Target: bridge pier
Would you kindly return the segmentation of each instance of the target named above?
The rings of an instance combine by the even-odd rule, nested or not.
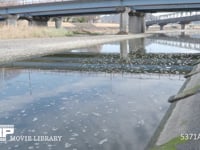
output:
[[[51,17],[32,17],[29,21],[29,25],[32,26],[48,26],[48,22],[50,18]]]
[[[160,25],[160,30],[164,30],[164,25]]]
[[[145,31],[145,26],[144,15],[145,17],[144,13],[134,12],[133,11],[129,13],[129,32],[132,33],[144,33]]]
[[[55,27],[57,28],[61,28],[62,26],[62,17],[57,17],[53,20],[55,20]]]
[[[130,10],[130,8],[125,8],[125,11],[122,13],[120,13],[120,30],[119,33],[121,34],[123,34],[126,33],[124,34],[128,33],[128,14]]]
[[[185,31],[181,32],[181,36],[185,36],[185,32],[183,32]]]
[[[149,30],[149,26],[146,26],[146,31]]]
[[[16,26],[17,24],[17,20],[19,19],[19,15],[9,15],[7,16],[6,17],[6,25],[12,25]]]
[[[181,24],[181,30],[185,30],[185,24]]]

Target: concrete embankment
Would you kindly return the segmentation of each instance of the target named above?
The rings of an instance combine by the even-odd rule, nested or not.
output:
[[[193,71],[190,74],[186,75],[186,80],[183,86],[176,96],[172,96],[169,100],[172,104],[156,132],[154,137],[153,137],[151,142],[147,149],[156,150],[199,150],[200,148],[200,62],[199,64],[197,63],[194,67]]]
[[[27,39],[3,40],[0,40],[0,64],[3,64],[12,62],[25,59],[42,56],[50,54],[53,54],[61,52],[68,50],[75,49],[83,48],[91,46],[100,44],[107,43],[135,38],[141,38],[146,37],[151,35],[149,34],[138,34],[136,35],[108,35],[94,36],[74,37],[69,37],[51,38],[47,38]]]

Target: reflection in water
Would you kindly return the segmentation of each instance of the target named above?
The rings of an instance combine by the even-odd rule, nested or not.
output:
[[[1,68],[0,91],[0,120],[1,124],[15,124],[15,135],[32,136],[36,135],[63,136],[62,142],[14,142],[0,143],[1,149],[22,150],[34,149],[45,150],[62,150],[66,149],[73,150],[143,150],[150,139],[168,107],[167,100],[169,96],[176,94],[178,90],[184,82],[182,75],[192,70],[193,65],[200,57],[198,54],[183,54],[186,51],[182,49],[181,44],[171,44],[170,47],[177,47],[176,53],[171,53],[159,50],[162,46],[167,47],[163,41],[168,41],[165,43],[172,43],[176,40],[170,41],[171,37],[161,35],[158,37],[150,37],[147,39],[133,39],[110,44],[100,45],[81,50],[74,50],[57,54],[22,61],[7,65],[6,68]],[[183,38],[187,40],[192,38],[184,36]],[[155,43],[158,47],[154,48]],[[173,37],[178,40],[178,37]],[[195,51],[190,50],[191,53]]]
[[[137,39],[130,39],[129,42],[129,47],[130,51],[132,54],[137,53],[144,54],[145,56],[145,42],[144,44],[145,39],[143,38],[139,38]]]
[[[61,142],[9,142],[6,144],[0,143],[2,149],[9,149],[26,150],[31,148],[43,150],[50,149],[55,149],[62,150],[66,148],[70,149],[93,150],[128,150],[133,149],[142,150],[148,142],[158,124],[168,107],[166,101],[169,96],[175,94],[184,81],[183,78],[175,75],[164,75],[126,74],[86,73],[60,71],[36,70],[31,70],[19,69],[20,73],[16,78],[5,80],[5,83],[0,92],[0,122],[7,124],[15,124],[15,135],[47,135],[51,136],[56,135],[64,136]],[[29,94],[31,82],[31,87],[32,95]]]
[[[169,36],[162,34],[158,35],[152,36],[146,39],[146,44],[147,44],[146,48],[146,52],[149,53],[200,53],[200,39],[196,38],[194,38],[188,35],[184,35],[182,34],[179,36]]]
[[[106,72],[117,72],[140,73],[162,73],[185,74],[189,73],[192,69],[195,62],[200,59],[199,50],[191,50],[193,45],[190,45],[190,50],[184,49],[181,47],[185,46],[189,47],[188,42],[195,44],[199,39],[190,38],[189,36],[185,36],[181,38],[177,37],[171,37],[164,35],[157,35],[155,36],[149,37],[146,39],[133,39],[126,41],[122,41],[117,43],[100,45],[86,49],[80,50],[73,50],[69,52],[47,56],[30,60],[18,62],[7,66],[32,68],[55,69],[53,68],[59,69],[81,71]]]
[[[32,94],[32,89],[31,76],[30,69],[28,73],[29,73],[29,91],[31,92],[29,92],[31,96]]]
[[[16,69],[2,68],[0,68],[0,77],[1,81],[2,81],[6,80],[11,79],[19,75],[20,74],[20,70]]]
[[[137,53],[135,52],[142,54],[155,53],[159,53],[174,54],[172,53],[180,54],[187,53],[185,54],[196,53],[200,53],[200,38],[196,35],[186,35],[184,34],[171,36],[163,34],[156,34],[158,35],[151,36],[144,39],[144,38],[131,39],[127,41],[116,42],[114,43],[109,44],[99,45],[85,49],[76,50],[72,50],[72,52],[83,52],[104,53],[121,53],[123,49],[123,51],[127,51],[131,53]],[[127,46],[127,47],[124,46],[128,45]]]
[[[120,59],[123,60],[127,61],[128,62],[129,60],[129,56],[128,55],[129,51],[128,47],[128,43],[127,42],[129,41],[120,41]]]

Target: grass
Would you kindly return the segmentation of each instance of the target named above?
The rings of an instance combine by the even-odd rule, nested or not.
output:
[[[188,140],[181,140],[181,137],[177,137],[164,144],[160,146],[157,146],[151,149],[152,150],[176,150],[176,146],[179,144],[184,143]]]
[[[92,32],[84,30],[80,31],[73,31],[74,34],[81,34],[94,35],[103,35],[100,33],[96,32]]]
[[[1,26],[0,29],[0,39],[7,39],[24,38],[30,38],[47,37],[59,37],[70,36],[74,35],[74,33],[70,31],[66,31],[68,30],[64,28],[56,29],[57,28],[42,27],[35,27],[21,26],[15,27],[17,26]]]
[[[3,23],[0,23],[0,39],[9,39],[26,38],[30,38],[49,37],[60,37],[78,35],[82,34],[85,35],[101,35],[106,33],[113,34],[117,33],[116,29],[110,29],[117,26],[116,24],[111,24],[107,23],[103,24],[101,23],[97,24],[79,23],[69,23],[63,22],[62,27],[63,25],[63,28],[57,29],[55,27],[55,23],[50,21],[49,23],[48,21],[48,27],[34,27],[28,26],[28,22],[19,20],[18,22],[18,26],[7,26]]]

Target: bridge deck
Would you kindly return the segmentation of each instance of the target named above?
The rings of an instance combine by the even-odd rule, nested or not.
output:
[[[199,0],[170,0],[166,1],[160,0],[110,0],[84,0],[70,1],[66,1],[64,0],[64,1],[45,3],[44,2],[36,4],[33,0],[34,4],[19,3],[19,6],[16,2],[11,5],[13,6],[4,6],[0,8],[0,15],[17,14],[24,14],[28,13],[30,15],[50,15],[48,16],[55,15],[65,15],[69,14],[73,15],[93,13],[119,13],[123,7],[129,7],[134,10],[138,11],[147,12],[169,11],[195,10],[199,10],[200,8],[200,4]],[[107,8],[111,9],[109,11],[103,9],[109,9]],[[66,11],[65,13],[63,12]]]

